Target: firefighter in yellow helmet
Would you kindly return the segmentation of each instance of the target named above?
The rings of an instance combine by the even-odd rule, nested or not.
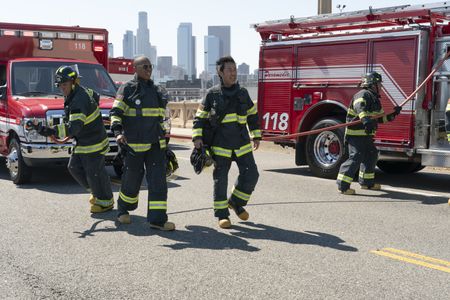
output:
[[[210,89],[198,110],[194,119],[193,134],[194,147],[201,152],[205,144],[212,150],[214,165],[213,177],[214,181],[214,211],[221,228],[231,228],[228,207],[232,208],[241,220],[246,220],[250,217],[244,207],[248,202],[255,187],[259,176],[253,153],[259,146],[261,136],[256,107],[250,98],[246,89],[239,86],[237,82],[237,75],[236,64],[232,57],[228,56],[219,59],[216,63],[217,72],[222,83]],[[233,161],[235,161],[239,169],[239,175],[229,197],[227,197],[228,179],[228,172]],[[206,138],[206,130],[211,124],[214,128],[214,135],[208,134],[212,139]],[[250,134],[253,138],[253,148],[250,140]]]
[[[128,211],[134,210],[138,207],[139,191],[144,174],[148,185],[147,220],[151,228],[167,231],[175,230],[175,224],[168,221],[167,210],[167,197],[168,189],[166,179],[166,142],[163,121],[168,100],[168,94],[164,89],[154,84],[151,77],[153,67],[149,59],[145,55],[134,59],[135,77],[122,85],[117,92],[116,99],[110,112],[113,132],[119,145],[126,145],[129,150],[124,159],[124,171],[122,177],[122,183],[118,200],[118,221],[124,224],[132,222]]]
[[[359,183],[363,189],[379,190],[382,187],[374,182],[375,175],[374,171],[378,157],[378,151],[375,146],[373,140],[377,127],[377,123],[382,123],[394,120],[401,110],[400,106],[394,107],[394,112],[386,116],[375,119],[370,118],[384,113],[380,100],[380,91],[382,79],[381,75],[376,72],[369,72],[363,76],[360,85],[362,89],[354,95],[347,111],[346,121],[351,122],[357,120],[363,121],[357,125],[348,126],[345,133],[345,137],[348,148],[349,158],[341,165],[337,179],[338,188],[341,193],[347,195],[355,194],[355,190],[350,188],[350,186],[357,171],[359,168]]]
[[[72,138],[76,141],[68,166],[68,170],[77,182],[93,194],[89,201],[91,205],[90,211],[93,213],[99,213],[108,211],[112,209],[114,205],[110,179],[105,169],[105,160],[104,156],[109,150],[109,142],[100,111],[98,106],[99,102],[99,95],[94,91],[90,89],[82,87],[79,83],[79,76],[75,69],[69,66],[60,66],[55,73],[55,83],[60,89],[64,97],[64,108],[65,114],[63,123],[50,127],[44,126],[41,124],[34,124],[39,134],[46,136],[54,136],[60,139],[68,137]]]

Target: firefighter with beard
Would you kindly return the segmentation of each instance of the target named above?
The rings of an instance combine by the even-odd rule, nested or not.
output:
[[[63,123],[50,127],[44,126],[34,122],[33,127],[37,129],[38,133],[44,136],[54,136],[60,139],[68,138],[73,138],[76,142],[68,166],[68,170],[77,182],[92,193],[89,201],[91,205],[90,211],[93,213],[99,213],[108,211],[112,209],[114,204],[112,190],[109,176],[105,169],[105,160],[104,156],[109,150],[109,142],[103,122],[101,113],[98,106],[99,102],[99,95],[91,89],[85,88],[79,84],[80,80],[76,71],[71,66],[62,66],[57,69],[55,76],[55,83],[60,89],[64,97],[64,108],[65,114]]]
[[[246,220],[250,217],[244,207],[248,202],[258,180],[259,175],[252,151],[258,149],[261,137],[256,107],[250,98],[246,89],[240,87],[237,81],[237,75],[236,64],[232,57],[228,56],[219,59],[216,63],[216,69],[222,83],[210,89],[198,110],[194,119],[193,134],[194,147],[199,150],[204,147],[203,134],[207,122],[216,126],[215,133],[209,146],[212,152],[214,163],[213,177],[214,181],[214,214],[218,219],[220,228],[231,228],[228,208],[232,208],[241,220]],[[227,197],[228,181],[228,175],[232,161],[236,161],[239,171],[239,175],[229,197]],[[251,143],[247,124],[253,139],[253,148]]]
[[[348,126],[345,133],[345,137],[348,148],[349,158],[341,165],[337,179],[338,188],[341,193],[347,195],[354,195],[356,190],[349,188],[359,168],[359,182],[362,189],[380,190],[382,185],[374,183],[375,174],[374,172],[378,156],[378,151],[374,144],[373,138],[376,132],[377,127],[377,123],[383,123],[394,120],[401,110],[401,106],[394,107],[394,112],[383,117],[373,118],[375,116],[384,114],[380,99],[380,91],[382,79],[380,74],[373,71],[363,76],[360,85],[363,89],[354,95],[347,112],[346,122],[351,122],[357,120],[363,121],[357,125]]]
[[[145,173],[148,186],[148,201],[147,220],[151,228],[167,231],[175,230],[175,224],[168,221],[167,212],[167,195],[168,191],[166,179],[166,141],[162,122],[165,116],[165,111],[168,100],[168,95],[163,89],[155,85],[151,79],[152,65],[147,57],[142,56],[134,59],[135,77],[120,87],[117,93],[116,99],[110,112],[112,124],[111,128],[119,145],[122,145],[122,149],[130,149],[125,154],[121,188],[119,193],[118,204],[118,221],[123,224],[131,223],[129,212],[136,209],[138,205],[140,186]]]

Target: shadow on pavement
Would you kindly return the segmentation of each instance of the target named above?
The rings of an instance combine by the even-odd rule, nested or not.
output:
[[[122,231],[135,236],[148,236],[157,235],[176,242],[177,243],[163,245],[161,246],[177,250],[191,248],[217,250],[229,250],[233,249],[252,252],[261,250],[252,246],[245,240],[235,236],[223,233],[214,229],[202,226],[186,226],[187,231],[178,229],[172,232],[166,232],[153,229],[148,226],[146,217],[131,215],[131,219],[132,223],[127,225],[120,224],[116,219],[117,215],[117,211],[111,211],[103,214],[92,214],[92,218],[97,219],[89,229],[79,232],[73,232],[79,235],[78,238],[84,238],[93,236],[97,233],[106,232],[118,232]],[[114,221],[116,227],[103,228],[97,229],[98,225],[105,221]]]
[[[441,172],[433,172],[426,169],[417,173],[407,174],[389,174],[382,172],[377,169],[375,177],[375,181],[383,185],[388,185],[397,188],[403,188],[416,189],[421,192],[450,193],[450,188],[448,184],[450,181],[450,174]],[[394,199],[410,200],[419,201],[425,204],[438,204],[447,202],[448,198],[444,197],[427,197],[406,192],[384,191]],[[308,167],[297,167],[299,168],[276,169],[269,169],[263,171],[285,174],[306,176],[307,177],[315,177],[309,169]],[[358,185],[357,178],[352,185]],[[329,179],[334,181],[336,179]]]
[[[248,239],[270,240],[273,241],[284,242],[292,244],[307,244],[336,249],[336,250],[357,252],[359,250],[353,246],[342,245],[346,242],[338,237],[333,235],[320,232],[309,231],[301,232],[283,229],[263,224],[258,224],[251,222],[242,222],[239,224],[243,224],[249,227],[238,226],[234,225],[233,228],[238,232],[232,232],[233,235]]]

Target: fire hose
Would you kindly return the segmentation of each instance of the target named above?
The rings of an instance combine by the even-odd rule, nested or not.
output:
[[[329,131],[358,124],[362,122],[361,120],[355,120],[355,121],[344,123],[322,128],[318,129],[295,133],[294,134],[273,136],[269,137],[263,137],[263,141],[278,141],[296,138],[303,136],[317,134],[324,131]],[[435,65],[430,73],[416,89],[398,106],[402,107],[414,97],[425,85],[432,77],[437,70],[442,66],[446,59],[450,56],[450,52],[447,52],[445,56]],[[71,137],[67,137],[63,139],[58,139],[52,135],[50,138],[53,142],[60,144],[66,143]],[[165,136],[167,137],[181,139],[187,139],[191,140],[193,138],[191,136],[171,134]],[[377,119],[388,115],[388,113],[380,114],[379,115],[371,116],[372,119]]]

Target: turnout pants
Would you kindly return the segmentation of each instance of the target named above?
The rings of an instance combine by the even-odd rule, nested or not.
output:
[[[154,224],[164,224],[167,220],[167,193],[168,191],[166,179],[166,160],[165,149],[161,149],[158,143],[152,145],[150,150],[143,152],[136,152],[134,156],[126,154],[124,160],[124,171],[122,177],[122,182],[121,189],[119,193],[118,204],[119,215],[124,214],[130,211],[134,210],[138,207],[139,193],[140,188],[144,174],[145,174],[148,187],[148,204],[147,221]]]
[[[105,207],[109,206],[113,204],[113,195],[109,176],[106,171],[105,166],[105,156],[99,153],[97,154],[72,154],[68,166],[68,170],[76,181],[83,187],[92,193],[95,198],[95,204]]]
[[[359,167],[359,184],[370,187],[374,185],[374,179],[375,175],[374,171],[378,157],[378,151],[374,145],[372,136],[347,136],[346,138],[348,145],[349,157],[341,166],[337,180],[338,188],[341,192],[347,190],[352,182],[355,175]]]
[[[228,202],[230,200],[234,201],[239,206],[245,206],[248,202],[253,191],[257,183],[259,175],[253,154],[254,153],[250,152],[240,157],[238,157],[233,153],[231,158],[216,155],[214,156],[215,164],[213,173],[214,187],[214,214],[216,218],[223,219],[229,217]],[[233,159],[236,163],[239,170],[239,175],[232,190],[230,197],[227,199],[228,179],[228,175]]]

